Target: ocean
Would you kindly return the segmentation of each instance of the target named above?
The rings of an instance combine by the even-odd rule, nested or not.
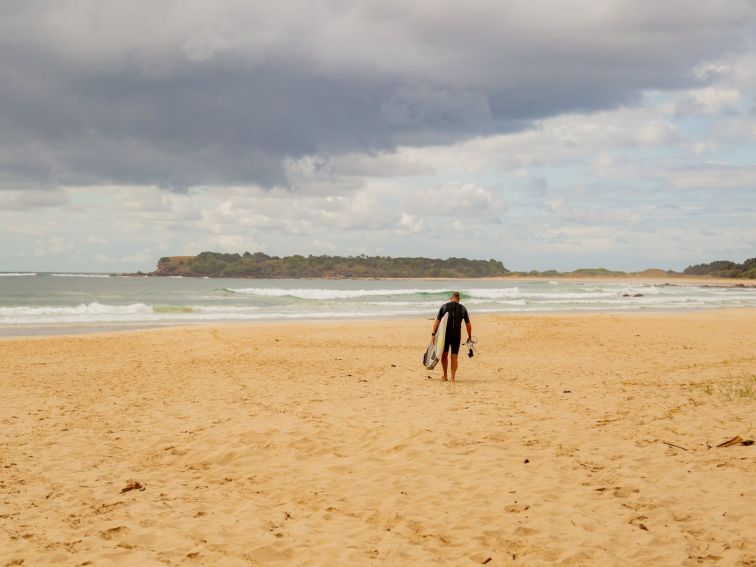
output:
[[[698,284],[657,284],[604,281],[438,280],[274,280],[110,276],[105,274],[43,273],[7,273],[0,273],[0,336],[68,334],[202,323],[291,320],[316,320],[423,317],[432,318],[453,289],[462,291],[462,300],[472,315],[486,313],[667,311],[721,308],[756,307],[756,289],[714,287]]]

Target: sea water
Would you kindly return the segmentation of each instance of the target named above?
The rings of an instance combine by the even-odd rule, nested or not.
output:
[[[0,336],[89,332],[210,322],[357,319],[433,317],[452,291],[459,290],[472,316],[483,313],[657,311],[715,308],[756,307],[756,289],[715,287],[698,284],[662,284],[603,281],[493,280],[486,279],[454,280],[275,280],[110,276],[105,274],[37,273],[0,273]]]

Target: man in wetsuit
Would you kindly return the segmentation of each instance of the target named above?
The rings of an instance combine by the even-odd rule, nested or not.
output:
[[[433,326],[432,337],[435,337],[437,331],[441,320],[445,313],[449,314],[447,322],[445,341],[445,346],[441,361],[443,370],[443,381],[447,381],[448,354],[451,350],[451,382],[455,383],[455,377],[458,364],[458,355],[461,342],[461,324],[464,319],[469,341],[471,337],[472,329],[468,313],[466,309],[460,302],[460,293],[456,291],[451,294],[450,301],[443,305],[440,309]]]

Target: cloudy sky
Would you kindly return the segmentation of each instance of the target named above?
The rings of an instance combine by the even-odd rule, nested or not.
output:
[[[756,1],[470,0],[251,2],[247,0],[7,0],[0,9],[0,270],[150,271],[160,256],[213,250],[231,252],[453,256],[501,259],[510,269],[604,267],[619,269],[674,268],[721,258],[741,260],[756,254]]]

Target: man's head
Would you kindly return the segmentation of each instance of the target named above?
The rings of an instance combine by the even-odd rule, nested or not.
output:
[[[456,291],[451,292],[450,301],[459,302],[460,300],[460,292]]]

